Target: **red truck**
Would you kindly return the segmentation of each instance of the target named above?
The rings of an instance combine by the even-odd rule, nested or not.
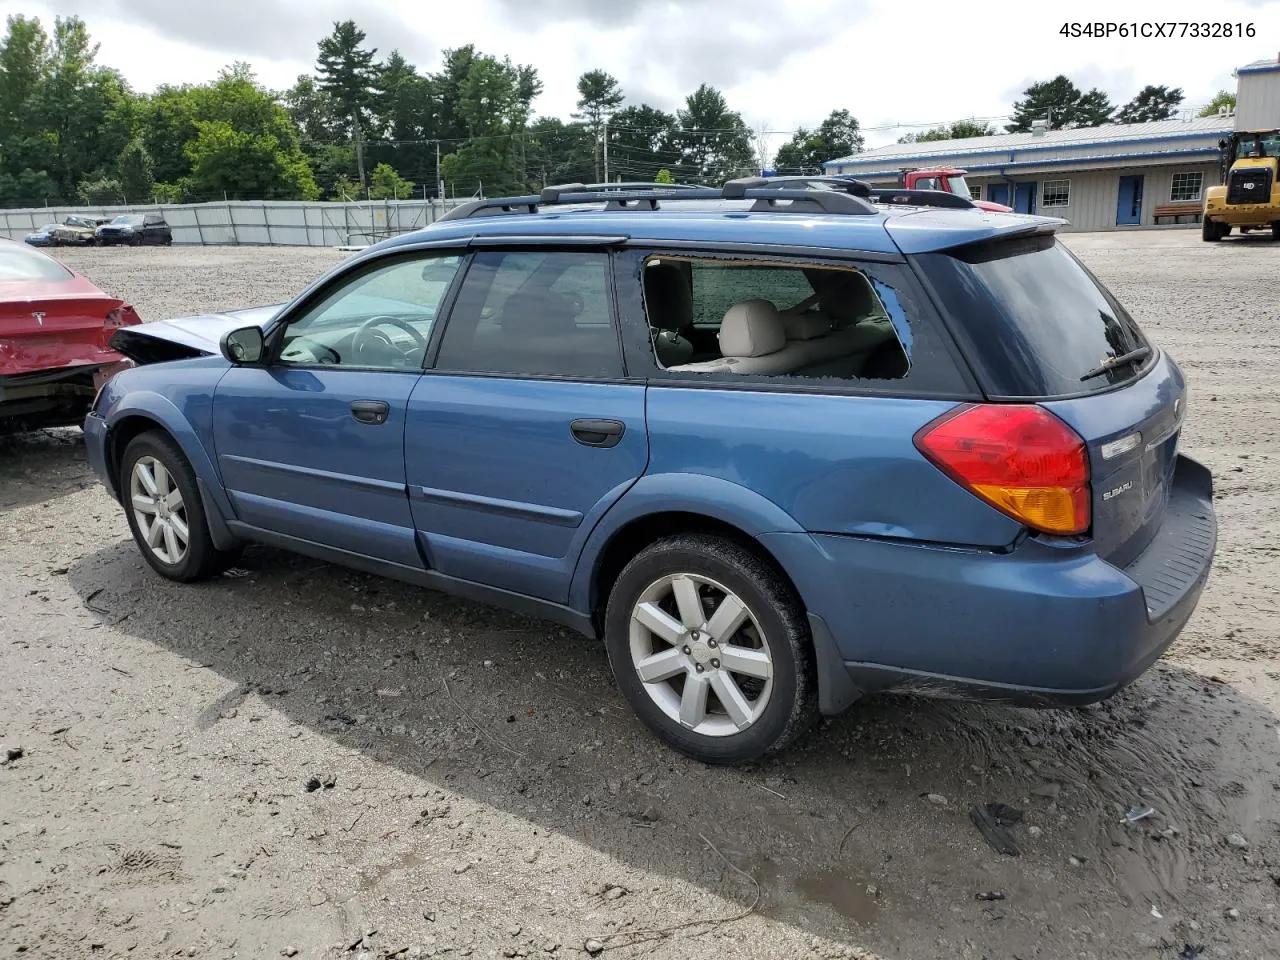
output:
[[[936,190],[955,194],[970,200],[979,208],[994,212],[1012,212],[1012,207],[980,199],[974,199],[965,179],[966,170],[955,168],[932,168],[902,171],[901,186],[907,189]]]

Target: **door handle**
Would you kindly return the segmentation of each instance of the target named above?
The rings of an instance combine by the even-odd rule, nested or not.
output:
[[[390,408],[388,403],[381,401],[365,400],[352,401],[350,407],[353,417],[359,422],[374,425],[379,425],[385,423],[388,417]]]
[[[619,421],[604,419],[578,419],[571,422],[570,427],[571,433],[576,441],[587,446],[606,448],[613,447],[619,443],[625,431],[625,424]]]

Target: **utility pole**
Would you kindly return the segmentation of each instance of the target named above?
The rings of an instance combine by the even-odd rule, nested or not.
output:
[[[364,145],[362,129],[360,118],[359,108],[358,107],[353,111],[354,133],[354,137],[356,149],[358,172],[359,179],[362,186],[366,185],[366,177],[364,157]]]
[[[603,137],[603,182],[608,183],[609,179],[608,131],[609,115],[606,113],[603,117],[602,131]]]
[[[445,198],[444,193],[444,184],[440,174],[440,162],[441,158],[440,149],[440,141],[437,139],[435,144],[436,150],[436,178],[437,182],[438,196],[443,204]]]

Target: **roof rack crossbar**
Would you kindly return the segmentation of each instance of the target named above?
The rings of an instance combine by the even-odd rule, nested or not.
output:
[[[755,212],[811,212],[814,206],[822,213],[854,215],[874,215],[877,211],[866,199],[846,193],[829,190],[756,188],[742,190],[742,199],[752,199],[756,201],[751,210]],[[779,206],[777,201],[790,201],[786,206]],[[736,195],[726,199],[739,199]]]
[[[887,188],[873,190],[870,202],[888,205],[919,206],[960,209],[971,209],[977,207],[972,201],[952,193],[936,190],[923,190]]]
[[[872,194],[873,188],[866,182],[852,177],[820,175],[809,176],[799,175],[785,175],[768,178],[753,178],[760,181],[757,186],[766,186],[771,189],[815,189],[824,189],[842,192],[865,198]]]

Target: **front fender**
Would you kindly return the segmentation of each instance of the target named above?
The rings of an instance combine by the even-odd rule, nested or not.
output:
[[[768,533],[804,531],[795,519],[775,503],[748,488],[721,478],[693,474],[673,473],[643,475],[599,521],[585,542],[576,565],[569,595],[569,605],[576,610],[589,613],[592,605],[591,586],[603,551],[614,535],[630,523],[661,513],[680,512],[701,515],[730,525],[757,539]]]
[[[129,418],[141,417],[152,421],[171,435],[182,450],[193,470],[207,507],[211,506],[217,511],[207,510],[211,526],[221,526],[223,518],[236,516],[232,506],[224,491],[213,459],[188,416],[172,401],[159,393],[148,390],[134,390],[127,393],[107,415],[108,435]]]

